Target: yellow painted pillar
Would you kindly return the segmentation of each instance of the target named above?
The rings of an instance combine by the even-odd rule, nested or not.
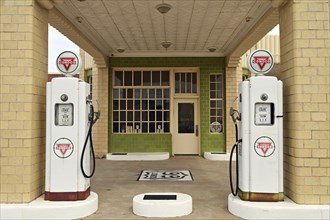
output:
[[[330,99],[329,86],[329,0],[289,0],[285,5],[280,8],[280,33],[281,55],[281,72],[280,79],[283,80],[284,88],[284,168],[285,194],[297,203],[306,204],[329,204],[330,183],[329,114]]]
[[[0,153],[1,157],[0,178],[0,203],[26,203],[36,198],[41,195],[44,189],[44,173],[45,167],[44,163],[45,145],[45,108],[46,92],[45,90],[48,72],[47,66],[48,58],[48,15],[47,11],[43,9],[33,0],[0,0],[1,8],[0,18],[1,26],[1,44],[0,48],[1,62],[0,73],[1,89],[0,108],[1,112],[0,131],[1,144]]]
[[[108,152],[108,111],[110,111],[108,108],[108,102],[109,98],[108,91],[108,68],[106,67],[101,68],[94,64],[92,70],[92,78],[93,84],[92,82],[93,101],[96,111],[101,110],[101,116],[93,128],[93,138],[95,153],[96,157],[101,158],[105,157]],[[98,101],[99,107],[97,104]]]
[[[238,110],[239,99],[237,99],[235,103],[234,100],[238,97],[239,93],[238,91],[239,85],[239,84],[242,80],[242,68],[238,67],[240,59],[240,58],[234,59],[236,58],[231,58],[231,62],[227,65],[226,70],[226,145],[227,153],[230,153],[232,147],[236,141],[235,138],[235,127],[233,122],[232,119],[229,114],[230,112],[230,107],[233,107]]]

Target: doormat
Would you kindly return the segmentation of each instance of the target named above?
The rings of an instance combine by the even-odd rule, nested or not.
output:
[[[162,171],[148,170],[143,170],[140,175],[137,181],[193,181],[193,178],[191,174],[190,170],[178,170],[166,171],[160,170]]]

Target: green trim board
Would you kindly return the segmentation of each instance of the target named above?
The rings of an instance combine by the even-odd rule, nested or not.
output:
[[[223,88],[224,92],[223,97],[226,97],[225,92],[225,81],[226,77],[225,70],[225,59],[222,57],[110,57],[109,80],[109,122],[108,126],[109,132],[108,152],[157,152],[164,151],[172,153],[172,139],[171,134],[112,134],[112,76],[113,68],[124,67],[177,67],[200,67],[200,106],[201,150],[201,154],[208,151],[214,152],[226,152],[225,139],[225,129],[223,133],[217,134],[210,133],[209,116],[209,88],[209,73],[223,73],[224,75],[223,79],[224,83]],[[223,127],[225,128],[226,114],[225,108],[226,104],[224,98],[223,107],[224,105],[223,116]]]

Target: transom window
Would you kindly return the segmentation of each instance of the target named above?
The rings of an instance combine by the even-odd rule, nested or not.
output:
[[[197,73],[195,72],[176,72],[175,75],[175,93],[188,94],[198,93],[197,92]]]
[[[115,71],[114,74],[113,99],[113,133],[170,133],[170,72],[167,70],[147,70],[137,71]]]
[[[219,133],[223,132],[223,78],[222,74],[217,73],[219,74],[210,74],[210,132],[213,133]]]

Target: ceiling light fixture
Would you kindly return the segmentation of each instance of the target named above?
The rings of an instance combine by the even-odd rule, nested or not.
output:
[[[81,23],[83,22],[83,18],[79,16],[75,18],[77,19],[76,20],[80,23]]]
[[[165,3],[161,3],[161,4],[156,5],[156,9],[162,14],[166,14],[172,7],[171,5]]]
[[[215,47],[209,47],[207,48],[209,52],[215,52],[217,48]]]
[[[169,48],[172,44],[171,42],[167,41],[161,43],[162,47],[166,48],[165,49]]]
[[[125,48],[117,48],[117,52],[121,53],[125,52]]]

